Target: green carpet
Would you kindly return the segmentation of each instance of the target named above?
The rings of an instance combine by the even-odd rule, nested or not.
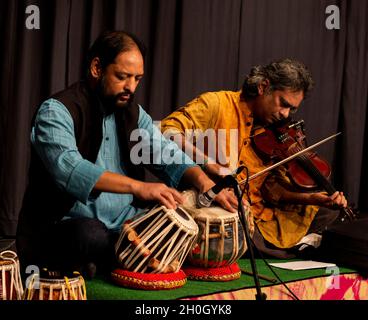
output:
[[[156,290],[152,291],[131,289],[120,287],[112,283],[109,278],[97,277],[90,281],[86,281],[87,295],[87,300],[170,300],[193,296],[197,296],[210,294],[218,292],[231,291],[243,288],[254,287],[254,278],[250,275],[242,274],[240,279],[228,282],[211,282],[187,280],[187,282],[183,287],[172,290]],[[277,268],[273,268],[282,281],[287,282],[310,278],[331,275],[324,269],[318,269],[295,271],[291,271]],[[256,263],[258,273],[270,277],[275,278],[275,277],[263,260],[257,260]],[[251,272],[250,259],[242,259],[237,262],[241,268]],[[340,274],[356,272],[354,270],[346,268],[339,268]],[[261,286],[274,285],[268,281],[260,279]],[[286,260],[278,260],[268,259],[268,263],[277,262],[286,262]]]

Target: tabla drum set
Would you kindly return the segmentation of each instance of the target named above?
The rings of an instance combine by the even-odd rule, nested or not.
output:
[[[198,209],[196,205],[197,192],[193,190],[188,190],[183,193],[186,202],[175,210],[159,205],[123,224],[118,242],[115,247],[116,256],[120,266],[112,272],[112,280],[119,285],[134,288],[153,290],[170,289],[181,287],[186,283],[186,279],[210,281],[228,281],[238,279],[242,273],[236,261],[246,252],[247,247],[244,233],[236,213],[229,212],[219,207],[202,208]],[[248,214],[251,233],[255,230],[249,211]]]
[[[227,281],[239,279],[241,272],[237,262],[247,250],[245,235],[237,214],[215,206],[207,208],[197,208],[196,201],[198,194],[195,190],[187,190],[182,193],[186,201],[175,210],[158,205],[127,221],[122,225],[119,238],[115,246],[115,250],[118,266],[111,274],[112,280],[117,284],[124,287],[149,290],[161,290],[178,288],[184,285],[188,279],[207,281]],[[23,287],[20,272],[19,260],[15,252],[7,250],[0,253],[0,300],[87,300],[85,281],[82,276],[76,272],[66,275],[44,269],[39,274],[35,273],[27,279],[25,291]],[[251,236],[254,231],[253,220],[248,210],[247,218]]]
[[[20,264],[17,255],[14,251],[7,250],[0,252],[0,300],[86,300],[86,289],[84,279],[80,274],[75,272],[69,275],[63,275],[58,272],[51,272],[46,269],[42,269],[40,273],[35,273],[30,276],[29,281],[26,282],[26,287],[24,291],[20,271]]]

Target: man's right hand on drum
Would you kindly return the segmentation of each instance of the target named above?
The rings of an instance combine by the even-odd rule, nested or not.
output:
[[[206,192],[214,186],[215,182],[208,177],[204,171],[198,167],[193,167],[186,170],[183,176],[184,180],[188,183],[196,187],[198,191],[202,193]],[[237,199],[233,192],[226,189],[223,189],[214,199],[215,202],[226,210],[232,212],[236,212],[238,208],[238,204]],[[244,205],[249,206],[247,201],[243,201]]]
[[[216,196],[215,201],[219,204],[225,209],[231,212],[237,212],[238,208],[238,202],[233,190],[224,189]],[[243,204],[245,207],[249,207],[250,205],[248,201],[244,199],[242,200]]]
[[[231,212],[236,212],[238,208],[238,202],[233,190],[231,189],[224,189],[219,193],[215,199],[215,201],[219,204],[225,209]],[[209,163],[204,166],[204,170],[209,176],[218,177],[222,178],[227,175],[232,174],[232,171],[228,167],[222,166],[216,163]],[[250,206],[248,201],[243,198],[243,204],[246,208]]]

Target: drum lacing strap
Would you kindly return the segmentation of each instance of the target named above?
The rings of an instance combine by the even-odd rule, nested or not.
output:
[[[229,263],[232,263],[239,259],[242,253],[241,250],[241,248],[239,248],[239,232],[238,223],[238,219],[234,219],[236,220],[232,223],[233,225],[234,232],[233,233],[233,250],[232,255],[230,260],[231,262]],[[244,242],[243,240],[243,245],[245,245]]]
[[[126,222],[124,223],[128,223],[130,228],[134,230],[137,225],[143,221],[144,221],[161,209],[156,205],[152,210],[139,218],[130,222]],[[119,250],[126,233],[122,227],[122,232],[121,232],[118,240],[116,244],[115,245],[115,252],[118,253],[118,249]],[[159,219],[161,215],[157,215],[159,216],[155,219]],[[155,222],[154,221],[150,223],[152,224]]]
[[[155,252],[155,251],[159,245],[162,248],[166,247],[167,244],[162,243],[174,224],[173,222],[165,226],[167,222],[164,215],[161,220],[159,225],[155,227],[145,235],[141,238],[151,252]],[[139,267],[141,267],[146,260],[151,259],[150,255],[140,262]],[[161,260],[160,266],[156,271],[156,272],[160,272],[163,267],[162,262]],[[154,258],[158,256],[157,252],[154,256]],[[154,233],[158,231],[160,232],[157,235]],[[161,228],[161,225],[165,227]],[[146,243],[146,238],[147,240],[148,243]]]
[[[77,300],[76,296],[73,289],[70,284],[69,281],[68,277],[64,276],[65,284],[66,282],[67,289],[69,293],[69,296],[72,297],[73,300]]]
[[[205,225],[205,249],[202,255],[201,259],[205,261],[205,267],[209,266],[208,265],[208,261],[209,245],[209,235],[210,229],[209,222],[209,218],[207,215]]]
[[[223,261],[224,257],[225,241],[225,223],[223,219],[221,219],[221,223],[219,227],[219,232],[221,237],[220,240],[218,255],[219,262]]]
[[[81,297],[82,295],[83,300],[87,300],[87,295],[85,294],[87,294],[85,282],[83,278],[81,277],[82,282],[83,284],[82,283],[83,292],[81,292]],[[82,291],[82,289],[79,290]]]
[[[2,294],[0,291],[0,298],[4,297],[4,299],[8,298],[6,296],[6,285],[5,283],[6,279],[5,272],[5,268],[3,268],[2,271],[2,275],[1,275],[3,280],[1,284],[2,286]]]
[[[157,221],[156,226],[152,226],[151,230],[147,227],[143,230],[139,236],[141,241],[130,253],[130,246],[127,247],[125,251],[119,257],[121,260],[123,256],[130,254],[130,257],[126,257],[125,265],[129,268],[141,257],[141,247],[147,249],[151,252],[155,249],[158,244],[154,245],[152,244],[156,243],[157,239],[160,235],[160,232],[152,241],[151,239],[155,234],[155,233],[161,229],[164,233],[168,232],[167,226],[163,229],[162,229],[165,225],[166,221],[164,216],[158,214],[158,217],[154,219]],[[145,256],[142,260],[137,266],[134,270],[134,272],[142,272],[146,270],[140,270],[144,263],[148,260],[149,256]]]
[[[187,248],[188,244],[184,245],[182,244],[188,239],[184,237],[183,237],[177,241],[178,238],[182,232],[182,230],[178,229],[172,236],[170,240],[170,241],[163,245],[159,251],[157,252],[156,256],[159,256],[165,249],[166,251],[164,255],[161,260],[160,265],[161,265],[160,270],[163,270],[165,263],[168,267],[169,266],[168,262],[173,261],[178,255],[181,251],[186,252],[187,252]],[[179,256],[178,265],[178,267],[182,265],[184,261],[183,256]],[[174,270],[171,272],[175,272],[178,270]]]
[[[159,213],[139,235],[141,241],[135,248],[131,248],[131,246],[126,247],[119,255],[119,260],[123,262],[126,258],[125,265],[130,268],[129,264],[133,264],[138,258],[143,249],[148,250],[147,246],[147,241],[151,235],[149,231],[155,226],[156,229],[160,229],[165,223],[164,217]],[[154,211],[153,209],[143,217],[137,221],[133,221],[130,225],[131,229],[135,230],[135,228],[139,223],[137,222],[145,221],[149,217],[150,217],[161,209],[161,207],[156,208]],[[118,248],[120,248],[122,240],[126,234],[126,229],[121,235],[119,239]],[[127,257],[130,256],[130,258]]]
[[[27,293],[25,299],[28,300],[32,300],[33,296],[33,291],[30,289],[32,288],[35,281],[35,278],[38,277],[39,277],[39,275],[35,273],[33,273],[27,287],[27,290],[25,292]]]
[[[15,267],[14,272],[11,272],[11,284],[10,299],[12,299],[13,291],[13,283],[15,288],[18,300],[21,300],[23,295],[23,287],[22,282],[20,278],[20,267],[19,260],[16,260],[17,256],[16,252],[9,250],[7,250],[0,253],[0,257],[1,259],[11,261],[14,265]],[[11,256],[12,257],[7,257],[6,254],[10,254]],[[4,283],[5,281],[5,276],[3,275]],[[3,290],[4,292],[4,287]],[[5,295],[6,297],[6,292]]]
[[[80,295],[82,298],[82,300],[86,300],[87,298],[86,294],[87,290],[86,292],[86,287],[84,279],[80,274],[80,273],[76,271],[72,273],[77,276],[78,276],[80,281],[82,282],[82,286],[80,288],[79,286],[79,291]]]

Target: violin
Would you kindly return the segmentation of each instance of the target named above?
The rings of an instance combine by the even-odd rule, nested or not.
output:
[[[290,117],[263,128],[263,132],[253,136],[253,143],[256,150],[262,159],[274,160],[278,161],[286,158],[306,148],[306,138],[304,126],[304,120],[294,121]],[[288,162],[286,166],[289,175],[291,179],[298,187],[309,190],[319,188],[321,188],[331,195],[337,191],[334,186],[330,183],[329,179],[331,175],[331,167],[327,161],[319,156],[315,151],[308,151]],[[341,208],[343,219],[356,220],[356,214],[352,208],[348,207],[346,208]]]

